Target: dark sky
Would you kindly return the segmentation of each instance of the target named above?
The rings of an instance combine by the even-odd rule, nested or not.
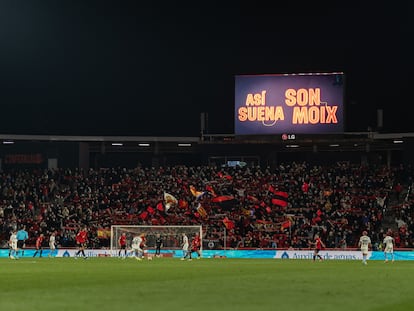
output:
[[[208,112],[209,133],[234,133],[234,76],[240,74],[262,74],[337,71],[344,71],[346,76],[346,131],[366,131],[369,126],[376,128],[377,108],[384,111],[384,131],[402,132],[414,130],[409,111],[414,97],[408,93],[412,56],[413,23],[408,17],[408,1],[396,5],[398,1],[377,2],[351,5],[347,0],[323,6],[314,2],[303,7],[299,3],[263,5],[259,0],[245,5],[224,1],[194,1],[188,6],[171,1],[167,2],[115,1],[53,1],[0,1],[0,134],[106,135],[197,136],[200,130],[200,112]]]

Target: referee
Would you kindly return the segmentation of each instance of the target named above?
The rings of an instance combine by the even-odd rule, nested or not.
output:
[[[23,257],[24,256],[24,252],[25,242],[28,238],[28,232],[26,231],[26,227],[24,224],[19,231],[18,230],[16,234],[17,242],[17,255],[20,249],[22,252],[21,256]]]

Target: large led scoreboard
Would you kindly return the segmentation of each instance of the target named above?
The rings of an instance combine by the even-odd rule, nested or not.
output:
[[[259,135],[288,133],[303,134],[334,134],[343,133],[344,129],[344,74],[340,72],[327,73],[282,74],[268,75],[236,75],[235,80],[235,135]]]

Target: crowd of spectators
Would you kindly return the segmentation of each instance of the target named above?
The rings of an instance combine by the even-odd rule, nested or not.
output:
[[[282,164],[274,168],[248,167],[188,166],[91,169],[18,170],[0,172],[0,234],[4,245],[7,241],[11,231],[25,225],[29,233],[28,246],[33,245],[38,234],[43,233],[47,236],[53,231],[57,232],[57,240],[60,247],[75,247],[74,237],[80,227],[85,225],[90,229],[89,242],[91,248],[109,247],[108,231],[111,225],[203,225],[204,241],[215,242],[209,246],[232,248],[309,248],[309,242],[317,232],[329,248],[356,248],[361,231],[367,230],[376,249],[380,249],[384,232],[392,227],[397,248],[414,247],[414,228],[411,195],[412,172],[410,167],[371,166],[345,162],[317,166],[295,162]],[[166,204],[164,193],[172,195],[178,202]]]

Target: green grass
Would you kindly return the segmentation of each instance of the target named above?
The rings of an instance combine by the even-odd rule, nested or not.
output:
[[[168,258],[139,262],[134,259],[123,260],[116,258],[92,258],[87,260],[68,258],[25,258],[20,260],[0,259],[0,310],[134,310],[235,310],[239,311],[248,310],[333,310],[337,311],[392,310],[411,310],[414,305],[412,290],[414,283],[414,262],[402,261],[385,264],[381,261],[370,261],[368,266],[363,266],[360,261],[330,261],[316,262],[303,260],[247,259],[209,259],[195,260],[191,262]]]

